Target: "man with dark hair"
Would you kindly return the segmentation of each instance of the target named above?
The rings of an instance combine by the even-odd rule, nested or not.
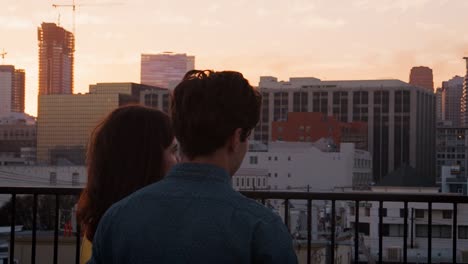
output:
[[[101,220],[93,242],[93,255],[90,263],[274,263],[297,263],[297,258],[293,249],[291,236],[279,216],[256,202],[243,196],[231,187],[231,178],[240,166],[248,148],[248,137],[259,120],[261,101],[261,94],[238,72],[195,71],[188,72],[182,81],[174,90],[171,105],[173,128],[181,148],[182,163],[175,166],[164,179],[141,190],[114,205]]]

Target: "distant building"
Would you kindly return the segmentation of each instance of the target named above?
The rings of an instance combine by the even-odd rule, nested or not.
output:
[[[233,177],[233,186],[239,189],[254,189],[254,186],[266,186],[267,189],[275,191],[328,191],[332,190],[336,187],[354,187],[358,188],[370,186],[372,179],[372,158],[369,152],[360,150],[356,150],[353,143],[342,143],[339,152],[329,146],[326,141],[322,139],[314,143],[298,142],[273,142],[269,144],[267,151],[249,151],[246,156],[241,166],[241,171],[250,170],[252,177],[242,177],[239,175]],[[267,179],[263,178],[265,173],[267,173]]]
[[[442,88],[437,88],[435,93],[436,101],[436,123],[441,122],[445,119],[444,118],[442,107],[442,100],[443,102],[442,95],[443,93]]]
[[[379,211],[379,202],[361,202],[359,209],[359,233],[363,240],[358,247],[364,252],[370,250],[369,255],[374,261],[378,260],[379,248],[379,218],[381,213],[383,218],[382,241],[382,256],[384,263],[401,263],[403,259],[404,220],[405,212],[403,202],[385,202],[383,210]],[[429,212],[427,203],[409,203],[407,214],[408,218],[407,257],[408,263],[428,263],[427,255],[428,249],[427,239],[428,235],[428,218]],[[453,221],[453,205],[433,203],[432,208],[432,261],[439,263],[452,263]],[[465,204],[458,204],[457,247],[458,249],[456,263],[468,263],[468,257],[466,253],[468,248],[468,219],[465,213],[468,209]],[[384,193],[391,194],[410,194],[441,195],[438,187],[408,186],[404,187],[386,186],[373,186],[370,191],[380,194]],[[354,201],[349,206],[347,219],[350,228],[354,228],[355,215],[356,211]],[[372,263],[368,257],[360,255],[360,261]]]
[[[329,117],[333,117],[342,122],[368,122],[368,150],[373,154],[373,175],[376,182],[394,170],[408,165],[416,169],[418,173],[435,181],[435,97],[433,92],[427,89],[416,87],[398,80],[367,80],[345,81],[322,81],[316,78],[292,78],[288,81],[279,81],[274,77],[260,77],[259,90],[263,95],[260,121],[253,133],[253,139],[268,145],[272,140],[273,128],[273,122],[283,122],[287,120],[289,112],[320,112]]]
[[[443,166],[458,166],[460,170],[460,176],[465,178],[468,176],[467,172],[468,144],[468,128],[457,127],[449,126],[441,126],[437,127],[436,138],[436,175],[439,182],[441,175]]]
[[[451,79],[442,83],[442,105],[443,121],[451,121],[454,127],[459,127],[461,123],[461,101],[463,93],[463,77],[456,76]]]
[[[18,69],[11,65],[0,65],[0,116],[4,116],[8,115],[13,112],[22,113],[24,112],[25,96],[25,74],[24,70]]]
[[[141,83],[165,88],[174,88],[182,79],[187,72],[194,69],[195,65],[195,57],[184,54],[180,54],[168,52],[157,54],[141,54]]]
[[[33,156],[27,154],[30,149],[35,149],[37,140],[36,133],[36,123],[34,118],[21,113],[13,113],[13,114],[0,118],[0,166],[11,165],[30,164],[35,162],[35,155]]]
[[[272,123],[272,141],[299,142],[314,142],[322,138],[328,138],[333,139],[333,143],[338,146],[342,143],[355,143],[357,149],[367,150],[368,144],[368,130],[366,122],[353,122],[349,123],[337,121],[334,117],[329,117],[325,114],[318,112],[290,112],[287,116],[287,120],[283,121],[277,121]]]
[[[410,72],[410,77],[409,84],[413,85],[414,86],[421,87],[430,90],[431,92],[434,90],[433,73],[432,69],[428,67],[422,66],[418,66],[420,67],[413,67]]]
[[[80,165],[84,164],[86,146],[87,146],[90,134],[99,121],[103,119],[108,113],[120,106],[132,103],[138,103],[142,92],[146,90],[159,89],[159,88],[151,86],[132,83],[99,83],[95,85],[90,85],[89,94],[49,95],[39,96],[38,126],[37,137],[37,157],[40,164],[47,164]]]
[[[464,80],[463,86],[463,90],[461,102],[461,126],[466,127],[468,127],[468,57],[464,57],[464,58],[466,61],[466,74]]]
[[[54,23],[43,23],[38,29],[39,57],[39,95],[58,94],[72,94],[74,87],[74,58],[75,40],[73,34],[58,26]]]
[[[19,165],[17,166],[6,166],[1,168],[2,172],[2,186],[15,186],[42,187],[46,186],[53,187],[61,187],[84,186],[87,180],[86,166],[29,166]]]
[[[468,195],[468,178],[462,174],[461,167],[459,166],[441,166],[441,177],[440,184],[442,193],[450,193],[464,195]]]
[[[169,113],[170,105],[170,90],[166,89],[153,89],[149,90],[146,90],[141,92],[140,97],[140,104],[144,105],[145,106],[157,109],[162,111],[166,113]]]

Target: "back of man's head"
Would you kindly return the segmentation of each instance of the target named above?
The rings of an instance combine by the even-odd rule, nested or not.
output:
[[[192,159],[199,157],[208,156],[224,146],[237,129],[241,129],[241,140],[245,141],[260,119],[261,94],[251,86],[241,73],[230,71],[217,72],[193,70],[187,73],[180,84],[174,89],[171,108],[174,132],[185,157]]]

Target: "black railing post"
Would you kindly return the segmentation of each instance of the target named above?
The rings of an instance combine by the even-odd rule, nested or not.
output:
[[[355,215],[354,234],[354,246],[355,244],[354,253],[354,263],[358,264],[359,260],[359,218],[360,211],[359,208],[359,201],[355,201]]]
[[[284,202],[285,203],[284,210],[284,214],[285,224],[288,230],[290,230],[289,221],[289,199],[285,199]]]
[[[75,264],[79,264],[80,263],[81,245],[81,225],[77,217],[76,220],[76,249],[75,247],[76,253],[75,260]]]
[[[308,199],[310,200],[307,200],[307,264],[311,264],[311,244],[312,236],[311,232],[312,226],[312,200]]]
[[[54,244],[53,259],[53,263],[56,264],[58,263],[58,248],[59,230],[59,196],[57,193],[55,196],[55,219],[54,238]]]
[[[452,251],[452,263],[455,264],[457,263],[457,230],[458,226],[457,222],[458,212],[458,205],[457,203],[453,203],[453,215],[452,213],[453,220],[452,229],[453,227],[453,232]]]
[[[10,235],[10,239],[9,260],[10,264],[14,264],[15,263],[15,259],[14,255],[15,251],[15,228],[16,204],[16,194],[12,194],[11,203],[12,208],[11,209],[11,216]]]
[[[336,214],[335,210],[336,204],[336,200],[332,200],[331,217],[331,237],[330,256],[330,263],[333,264],[335,263],[335,238],[336,220]]]
[[[379,249],[378,262],[379,264],[383,263],[383,241],[383,201],[379,201],[379,208],[378,212],[379,218],[379,234],[378,245]]]
[[[36,247],[37,219],[37,213],[38,199],[38,195],[36,192],[33,197],[33,216],[32,237],[31,260],[31,264],[35,264],[36,262]]]
[[[406,200],[404,203],[404,215],[403,213],[404,219],[404,232],[403,251],[403,262],[406,263],[407,263],[407,259],[408,235],[408,203]]]
[[[428,243],[427,258],[427,263],[430,264],[432,263],[432,202],[429,202],[428,205]]]

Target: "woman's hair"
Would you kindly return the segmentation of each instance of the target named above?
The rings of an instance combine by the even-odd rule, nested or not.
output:
[[[161,179],[164,175],[164,150],[172,144],[174,137],[169,117],[161,111],[137,105],[132,105],[119,108],[110,113],[94,130],[91,136],[87,152],[87,169],[88,179],[86,188],[82,192],[78,205],[78,218],[86,233],[87,238],[92,241],[99,222],[104,213],[111,205],[139,189]]]

